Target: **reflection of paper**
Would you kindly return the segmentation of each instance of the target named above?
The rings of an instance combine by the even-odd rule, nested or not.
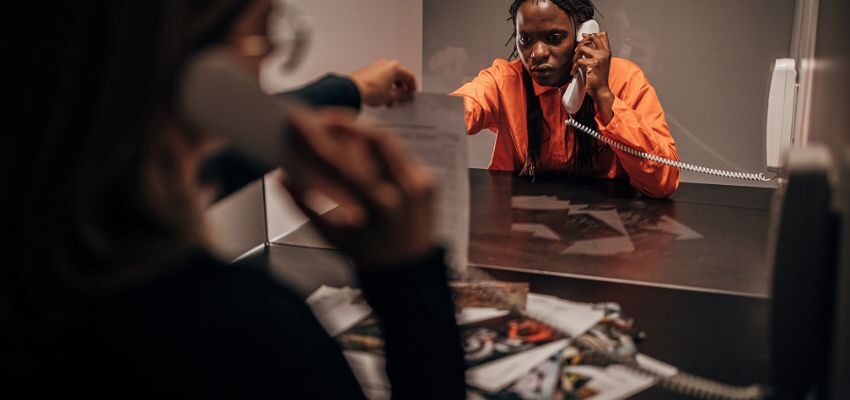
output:
[[[615,208],[610,210],[572,210],[569,214],[584,214],[589,215],[603,222],[607,225],[624,235],[628,235],[627,231],[619,214]]]
[[[534,238],[535,237],[553,240],[560,240],[559,235],[546,226],[542,224],[529,224],[515,223],[510,227],[514,231],[521,232],[525,232],[532,233]]]
[[[360,301],[360,291],[346,287],[340,288],[334,288],[323,285],[307,298],[306,302],[311,308],[317,319],[330,336],[335,336],[352,327],[364,319],[371,313],[371,309],[364,302]]]
[[[602,256],[633,252],[635,249],[631,239],[627,236],[617,236],[608,238],[585,240],[577,241],[561,252],[561,254],[580,255]]]
[[[559,200],[554,196],[512,196],[512,208],[520,209],[541,210],[568,210],[570,207],[570,202],[565,200]]]
[[[676,240],[700,239],[704,238],[701,234],[697,232],[685,225],[666,215],[661,217],[661,221],[653,228],[658,230],[678,236]]]
[[[612,365],[605,368],[587,365],[566,366],[565,372],[579,375],[591,379],[584,385],[596,393],[587,400],[614,400],[626,398],[652,386],[655,381],[650,377],[636,373],[621,365]]]
[[[381,125],[393,128],[405,142],[409,150],[424,164],[431,168],[438,181],[436,230],[438,236],[448,247],[450,265],[461,275],[465,275],[469,232],[469,187],[467,161],[467,148],[466,127],[462,99],[434,93],[417,93],[413,102],[396,105],[391,108],[382,107],[364,109],[364,118],[375,120]]]
[[[563,339],[537,347],[527,351],[499,359],[467,370],[466,375],[467,383],[471,385],[489,392],[496,392],[504,388],[521,377],[527,372],[543,363],[549,358],[567,346],[569,340]]]
[[[583,334],[604,318],[604,310],[596,309],[593,304],[578,303],[550,296],[533,293],[529,293],[526,306],[526,314],[531,317],[549,325],[572,337],[577,337]]]

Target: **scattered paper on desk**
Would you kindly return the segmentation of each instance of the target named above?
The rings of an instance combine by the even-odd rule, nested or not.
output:
[[[578,337],[586,332],[603,319],[605,311],[595,308],[593,304],[578,303],[565,300],[552,296],[530,293],[527,302],[527,314],[532,317],[553,327],[573,337]]]
[[[540,365],[553,355],[566,348],[569,340],[562,339],[527,351],[506,357],[467,370],[466,377],[468,384],[489,392],[497,392],[514,382],[532,369]]]
[[[562,357],[573,357],[577,352],[575,348],[569,347],[562,352],[554,354],[542,364],[533,368],[519,378],[509,386],[495,393],[472,389],[468,390],[467,400],[498,400],[505,399],[528,400],[541,400],[554,398],[560,378]]]
[[[606,368],[587,365],[566,366],[564,374],[570,381],[581,384],[581,388],[577,386],[576,391],[580,391],[588,397],[582,396],[581,399],[594,400],[617,400],[626,398],[650,387],[654,384],[654,380],[647,376],[639,374],[622,365],[611,365]]]
[[[493,318],[501,317],[510,313],[510,311],[508,310],[485,307],[465,307],[458,313],[456,313],[456,320],[459,325],[468,324]]]
[[[317,319],[330,336],[335,336],[351,328],[371,314],[371,308],[361,300],[360,291],[349,287],[337,288],[329,287],[323,285],[307,298],[306,302],[311,308]]]
[[[363,117],[395,130],[403,140],[411,152],[425,165],[430,167],[438,181],[436,229],[438,236],[448,248],[449,253],[448,257],[450,266],[462,277],[466,276],[467,256],[469,236],[469,175],[467,161],[467,138],[463,104],[460,98],[433,93],[417,93],[411,102],[395,105],[391,108],[364,108]]]
[[[385,358],[371,353],[354,351],[344,351],[343,353],[357,380],[363,389],[367,398],[371,400],[383,400],[391,398],[390,384],[385,371]]]

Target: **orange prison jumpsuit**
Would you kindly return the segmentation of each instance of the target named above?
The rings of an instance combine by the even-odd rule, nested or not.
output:
[[[492,66],[481,71],[477,77],[451,94],[464,97],[465,116],[468,134],[475,134],[485,128],[498,134],[489,170],[520,171],[525,161],[528,146],[525,95],[522,77],[523,66],[520,60],[510,61],[496,59]],[[609,75],[609,86],[615,97],[613,108],[614,116],[608,125],[604,125],[597,114],[596,119],[600,134],[642,151],[673,160],[679,160],[674,140],[670,134],[663,110],[653,88],[637,65],[625,59],[612,58]],[[661,198],[669,197],[677,189],[679,181],[679,169],[634,156],[605,145],[591,168],[581,170],[583,175],[607,179],[627,177],[634,188],[652,197]],[[563,134],[568,116],[560,101],[564,88],[540,86],[533,82],[534,90],[538,97],[546,123],[554,132],[543,132],[540,168],[544,171],[569,171],[574,139],[571,126],[568,135]]]

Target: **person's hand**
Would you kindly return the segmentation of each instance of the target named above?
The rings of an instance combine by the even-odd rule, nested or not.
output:
[[[297,146],[298,162],[321,178],[308,182],[288,177],[282,179],[284,187],[290,192],[295,203],[309,218],[323,236],[350,256],[361,267],[379,267],[417,258],[427,253],[434,246],[433,217],[434,179],[430,173],[412,161],[396,138],[376,128],[351,122],[349,116],[326,113],[321,115],[298,111],[291,117],[294,128],[292,144]],[[323,215],[316,213],[309,205],[311,196],[315,196],[317,190],[341,203],[339,210]]]
[[[576,46],[571,73],[575,77],[580,68],[584,73],[587,94],[593,98],[598,112],[606,124],[613,118],[613,103],[614,97],[610,89],[608,82],[611,58],[611,51],[607,31],[591,34],[583,34],[583,38]]]
[[[411,99],[416,89],[416,79],[410,71],[397,61],[382,59],[378,59],[371,64],[351,74],[350,77],[359,89],[363,103],[371,106],[390,105],[396,102],[403,102]]]
[[[607,32],[601,32],[593,34],[584,34],[582,39],[576,46],[571,73],[575,77],[580,68],[585,74],[586,87],[588,94],[595,98],[599,94],[603,94],[610,91],[608,83],[608,78],[610,69],[611,53]]]

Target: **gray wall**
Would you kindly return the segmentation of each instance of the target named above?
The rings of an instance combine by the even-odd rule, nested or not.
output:
[[[837,149],[850,147],[850,32],[848,32],[848,19],[850,19],[850,3],[846,0],[820,0],[817,27],[817,37],[815,47],[814,72],[811,100],[808,105],[808,111],[810,115],[810,129],[812,141],[826,143],[839,154]]]
[[[682,159],[688,162],[726,169],[764,171],[764,123],[769,70],[774,59],[789,56],[795,0],[597,0],[600,26],[610,33],[614,55],[631,59],[642,67],[657,90],[665,110]],[[495,57],[506,57],[511,51],[504,45],[513,28],[506,20],[510,1],[478,0],[424,0],[423,23],[423,76],[425,90],[448,92],[475,76],[479,70],[490,65]],[[471,166],[480,167],[481,160],[488,161],[493,139],[480,134],[471,145]],[[689,181],[737,184],[737,182],[687,174],[682,177]],[[723,157],[712,156],[712,150]]]

